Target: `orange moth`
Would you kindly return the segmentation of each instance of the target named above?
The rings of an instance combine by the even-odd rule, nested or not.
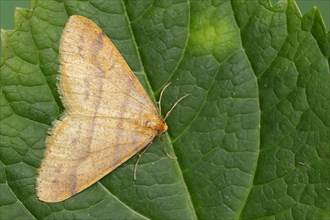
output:
[[[144,89],[119,52],[110,40],[94,22],[82,16],[71,16],[66,24],[61,38],[59,51],[60,59],[59,91],[65,110],[60,120],[55,122],[46,142],[47,146],[44,158],[38,171],[37,184],[37,195],[40,200],[47,202],[60,202],[78,193],[93,184],[137,153],[152,141],[154,137],[167,131],[165,120],[168,115],[163,119],[152,101],[148,96]],[[184,96],[175,103],[173,107],[186,96]]]

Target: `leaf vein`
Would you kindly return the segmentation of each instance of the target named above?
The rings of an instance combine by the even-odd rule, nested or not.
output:
[[[147,217],[135,210],[131,207],[127,205],[127,204],[122,201],[116,196],[112,193],[111,193],[109,189],[104,186],[99,180],[98,183],[108,194],[108,195],[113,197],[114,198],[124,206],[135,213],[137,213],[135,214],[145,219],[151,219]]]

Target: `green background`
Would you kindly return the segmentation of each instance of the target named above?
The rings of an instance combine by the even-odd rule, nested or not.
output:
[[[0,0],[1,5],[1,28],[6,29],[13,29],[13,15],[15,7],[20,7],[25,8],[29,7],[30,3],[30,0]],[[328,0],[296,0],[296,1],[303,15],[304,14],[308,11],[314,6],[318,7],[320,10],[327,29],[328,31],[330,28],[330,1]],[[272,0],[273,4],[277,0]]]
[[[293,0],[272,8],[263,0],[229,0],[224,4],[214,0],[189,0],[179,5],[182,0],[121,1],[117,0],[38,0],[34,14],[21,10],[15,16],[17,31],[3,32],[4,52],[0,83],[2,91],[1,106],[0,219],[11,219],[15,217],[36,219],[113,218],[169,219],[174,217],[184,219],[330,219],[329,161],[329,147],[330,104],[329,44],[319,11],[313,10],[301,19]],[[135,162],[134,158],[82,193],[71,199],[59,204],[45,204],[38,201],[35,195],[35,180],[37,169],[43,157],[45,138],[52,121],[60,116],[62,109],[56,85],[58,74],[58,43],[68,15],[80,14],[95,20],[122,53],[126,61],[139,78],[153,100],[157,100],[160,88],[169,81],[173,81],[172,87],[163,95],[163,113],[182,95],[191,94],[190,98],[181,102],[167,122],[171,129],[164,136],[167,149],[177,156],[178,160],[168,160],[158,140],[141,160],[138,170],[138,181],[134,182],[132,175]],[[158,4],[145,14],[145,9],[152,3]],[[91,42],[87,48],[95,48]]]

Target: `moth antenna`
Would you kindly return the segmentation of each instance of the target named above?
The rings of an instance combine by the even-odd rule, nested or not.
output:
[[[181,101],[185,98],[191,95],[192,94],[187,94],[183,96],[175,102],[171,108],[166,114],[163,120],[165,121],[170,114],[180,101]]]
[[[160,115],[161,115],[161,102],[164,91],[171,85],[171,82],[169,82],[169,83],[165,85],[161,91],[159,101],[157,102]]]
[[[135,164],[134,171],[134,177],[133,177],[135,181],[136,179],[137,167],[140,159],[145,152],[146,152],[153,142],[150,142],[140,154],[138,154],[137,160]]]

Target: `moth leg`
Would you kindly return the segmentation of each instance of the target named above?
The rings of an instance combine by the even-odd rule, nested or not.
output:
[[[163,149],[166,155],[169,159],[175,160],[178,158],[174,156],[174,157],[169,154],[165,149],[165,147],[163,147]]]
[[[163,147],[163,151],[164,151],[167,157],[173,160],[177,159],[178,158],[174,156],[174,157],[169,154],[166,150],[166,147],[163,140],[162,136],[160,135],[159,137]]]
[[[140,159],[145,152],[146,152],[153,142],[150,142],[141,153],[139,153],[135,164],[134,171],[134,180],[136,180],[137,167]]]

